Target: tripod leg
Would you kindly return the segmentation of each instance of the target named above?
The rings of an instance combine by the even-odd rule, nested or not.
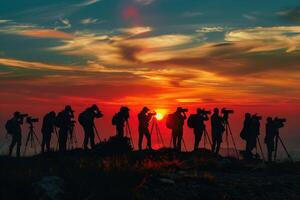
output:
[[[134,145],[131,133],[131,130],[128,122],[126,122],[127,129],[130,137],[130,141],[131,141],[133,149],[134,149]]]
[[[285,146],[281,137],[279,136],[278,135],[279,140],[281,143],[289,159],[293,162],[293,160],[291,156],[287,150],[286,146]]]
[[[182,136],[182,140],[184,147],[184,148],[187,153],[187,149],[184,138]]]
[[[96,134],[99,141],[100,143],[101,141],[101,137],[100,139],[99,133],[96,126],[94,124],[94,129]]]
[[[274,161],[278,160],[277,159],[278,145],[278,136],[279,138],[278,134],[275,139],[275,148],[274,157]]]
[[[261,153],[263,160],[264,161],[265,161],[265,157],[264,154],[260,141],[259,137],[257,137],[257,139]]]
[[[232,141],[233,144],[236,152],[237,157],[239,160],[239,153],[237,149],[233,135],[229,124],[228,125],[229,133],[230,133]]]
[[[160,138],[163,145],[164,148],[165,146],[164,141],[160,130],[158,126],[157,126]]]
[[[30,131],[27,136],[26,143],[25,144],[25,148],[23,154],[25,157],[27,148],[30,138]]]
[[[208,133],[206,129],[204,130],[207,138],[210,145],[211,146],[212,146],[212,142]]]
[[[206,149],[206,135],[203,131],[204,135],[204,149]]]

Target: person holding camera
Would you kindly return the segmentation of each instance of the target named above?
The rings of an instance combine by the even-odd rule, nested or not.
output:
[[[266,129],[266,135],[264,141],[267,147],[268,153],[268,161],[271,162],[272,162],[272,160],[273,152],[277,150],[278,143],[279,137],[279,129],[283,127],[284,127],[284,122],[286,122],[286,119],[281,119],[276,117],[274,120],[270,117],[267,118]]]
[[[268,117],[267,119],[266,128],[266,135],[264,141],[267,147],[268,157],[268,161],[271,162],[272,162],[272,156],[275,149],[275,138],[278,133],[278,130],[276,130],[272,117]]]
[[[189,110],[185,109],[181,108],[183,107],[178,107],[175,113],[173,113],[173,123],[172,132],[173,146],[175,150],[181,151],[181,144],[183,135],[183,131],[184,121],[187,119],[186,112]]]
[[[51,111],[44,116],[43,121],[41,132],[42,132],[42,139],[41,150],[43,154],[45,151],[45,146],[48,153],[50,150],[51,137],[54,130],[55,125],[55,121],[56,113],[53,111]]]
[[[84,149],[87,150],[88,150],[88,144],[90,140],[90,146],[93,150],[95,146],[95,139],[94,141],[95,136],[94,127],[95,127],[94,123],[94,119],[97,118],[102,118],[103,116],[102,112],[99,110],[98,106],[94,104],[90,107],[86,109],[86,110],[79,114],[78,120],[84,130]]]
[[[19,112],[15,112],[13,116],[14,117],[9,120],[8,120],[5,126],[6,129],[8,134],[12,136],[12,140],[10,145],[9,148],[9,156],[13,155],[12,154],[13,148],[14,150],[15,145],[17,145],[16,154],[17,157],[20,157],[20,151],[22,140],[22,133],[21,126],[23,123],[24,118],[28,116],[27,114],[22,114]]]
[[[219,109],[215,107],[213,115],[211,117],[211,121],[212,139],[212,152],[216,154],[219,154],[219,152],[222,141],[223,132],[225,131],[224,124],[224,119],[219,114]]]
[[[69,132],[73,125],[74,127],[74,121],[71,119],[74,119],[74,112],[71,107],[72,106],[67,105],[64,110],[59,113],[58,114],[55,120],[56,122],[56,126],[59,127],[59,151],[61,152],[65,152],[67,149],[67,144],[68,134]]]
[[[205,126],[205,121],[208,121],[209,119],[208,114],[212,113],[203,109],[198,108],[197,111],[197,113],[195,114],[190,115],[188,119],[188,126],[191,128],[193,128],[194,136],[194,151],[196,151],[199,147],[199,146],[201,139],[206,127]]]
[[[149,113],[149,108],[145,107],[144,107],[140,113],[138,114],[139,126],[138,128],[139,134],[138,146],[139,150],[142,150],[142,146],[143,138],[145,135],[147,142],[147,148],[150,150],[152,150],[151,139],[151,137],[149,129],[149,124],[151,120],[156,114],[157,113]]]
[[[256,134],[255,136],[253,129],[254,131],[253,124],[253,118],[250,113],[245,113],[245,117],[242,130],[240,134],[240,137],[244,140],[246,141],[246,147],[244,157],[247,159],[252,159],[253,157],[252,151],[254,147],[255,149],[256,143]]]
[[[127,123],[129,118],[129,113],[130,109],[127,107],[123,106],[119,109],[121,110],[113,116],[112,121],[112,125],[116,126],[116,135],[119,137],[124,137],[124,131],[125,123]]]

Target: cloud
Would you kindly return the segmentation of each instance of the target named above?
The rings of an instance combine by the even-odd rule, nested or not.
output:
[[[54,38],[65,39],[69,39],[73,38],[73,35],[60,31],[55,30],[51,29],[33,29],[29,30],[26,30],[18,32],[17,34],[24,36],[40,38]]]
[[[73,37],[73,35],[65,32],[60,31],[56,29],[54,29],[42,28],[33,24],[15,24],[11,25],[8,25],[1,28],[0,32],[7,34],[12,34],[24,36],[28,37],[45,38],[52,38],[65,39],[69,39]]]
[[[153,3],[154,2],[156,1],[154,0],[135,0],[135,2],[143,5],[149,5]]]
[[[300,22],[300,7],[298,7],[296,8],[288,9],[279,11],[278,13],[277,11],[277,15],[281,17],[282,19],[294,22]]]
[[[203,27],[197,30],[196,31],[196,32],[200,33],[204,33],[219,32],[224,32],[225,30],[224,28],[219,26],[214,26],[216,27]]]
[[[68,29],[72,27],[72,26],[69,20],[64,18],[60,19],[59,19],[58,23],[62,24],[60,25],[62,26],[56,26],[55,28],[56,30],[63,29]]]
[[[0,19],[0,24],[6,24],[7,23],[12,22],[12,20]]]
[[[79,4],[77,4],[77,6],[82,7],[88,6],[92,5],[101,1],[102,0],[87,0]]]
[[[147,26],[148,27],[140,27],[124,28],[118,30],[121,32],[122,32],[133,35],[137,35],[145,33],[150,32],[153,30],[151,27]]]
[[[71,71],[75,69],[75,68],[71,66],[55,65],[48,64],[37,62],[31,62],[14,59],[4,58],[0,58],[0,65],[8,66],[12,67],[28,69],[43,70],[56,70],[67,71]]]
[[[85,25],[90,24],[97,24],[95,23],[99,22],[99,20],[94,18],[87,18],[80,20],[80,23]]]
[[[273,51],[281,49],[286,49],[286,52],[291,52],[296,50],[300,48],[300,26],[279,26],[277,27],[259,27],[247,29],[235,30],[230,32],[225,35],[225,40],[231,42],[240,42],[240,43],[244,42],[246,44],[243,46],[250,45],[253,48],[248,50],[252,52]],[[253,42],[253,44],[248,44]]]

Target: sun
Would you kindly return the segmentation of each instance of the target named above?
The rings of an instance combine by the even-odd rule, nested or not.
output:
[[[168,111],[167,109],[155,109],[156,114],[157,113],[155,117],[156,117],[156,119],[160,121],[161,120],[163,120]]]

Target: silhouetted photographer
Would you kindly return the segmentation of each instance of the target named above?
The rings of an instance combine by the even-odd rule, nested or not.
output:
[[[9,156],[13,155],[12,154],[13,148],[14,150],[15,145],[17,145],[16,154],[17,157],[20,157],[20,150],[22,142],[22,132],[21,125],[23,124],[24,118],[28,116],[28,114],[22,114],[19,112],[15,112],[12,118],[6,122],[5,129],[6,127],[7,134],[11,135],[12,136],[12,140],[9,149]]]
[[[130,109],[127,107],[123,106],[119,109],[121,110],[113,116],[112,121],[112,125],[116,126],[116,135],[119,137],[124,137],[124,128],[126,124],[127,123],[130,116],[129,113]]]
[[[183,139],[183,130],[184,122],[187,118],[186,113],[188,110],[189,109],[183,109],[182,107],[178,107],[175,113],[168,115],[167,121],[166,124],[167,128],[173,129],[172,130],[172,136],[173,146],[175,150],[181,151],[181,143]]]
[[[273,153],[275,150],[274,156],[274,160],[275,162],[277,158],[278,148],[278,142],[280,142],[288,157],[292,162],[292,158],[287,150],[279,133],[279,129],[284,127],[284,123],[286,122],[286,119],[282,118],[274,118],[274,120],[270,117],[267,118],[266,131],[265,144],[267,145],[268,153],[268,161],[270,162],[272,161]]]
[[[74,128],[74,112],[71,107],[72,106],[67,105],[63,111],[59,112],[55,120],[55,124],[59,129],[59,151],[61,152],[65,152],[67,149],[67,145],[68,135],[70,132],[71,127],[72,129],[72,125]]]
[[[151,140],[151,135],[149,129],[149,124],[151,120],[156,114],[155,112],[150,112],[149,113],[150,109],[146,107],[144,107],[140,113],[138,115],[139,125],[138,129],[139,133],[139,137],[138,146],[139,150],[142,150],[143,137],[145,136],[147,141],[147,148],[151,150],[152,149]]]
[[[56,113],[53,111],[51,111],[44,116],[43,121],[41,132],[42,132],[42,139],[41,150],[43,154],[45,151],[45,146],[48,153],[51,149],[50,147],[52,134],[54,132],[55,124]]]
[[[188,119],[187,123],[189,128],[193,128],[194,136],[194,150],[197,150],[199,147],[200,142],[203,134],[205,134],[204,137],[204,146],[206,142],[206,138],[207,136],[209,141],[210,141],[209,137],[206,131],[206,128],[205,121],[208,121],[209,119],[208,115],[211,114],[211,111],[208,111],[204,109],[198,108],[196,114],[191,114]]]
[[[212,140],[212,152],[219,154],[220,149],[222,141],[224,131],[225,131],[223,116],[222,118],[219,113],[219,109],[215,107],[213,115],[211,117],[211,122]]]
[[[260,121],[262,118],[262,117],[257,115],[257,114],[251,116],[251,114],[250,113],[246,113],[245,116],[244,125],[240,135],[241,138],[246,141],[246,148],[244,154],[244,158],[247,159],[253,159],[253,152],[252,152],[254,148],[257,148],[257,139],[260,133]]]
[[[84,149],[87,150],[89,141],[90,141],[90,146],[93,150],[95,146],[95,129],[98,137],[99,137],[98,133],[95,126],[94,121],[95,118],[102,118],[103,116],[102,112],[100,110],[97,105],[94,105],[90,107],[86,109],[86,110],[79,114],[78,120],[84,130]]]

